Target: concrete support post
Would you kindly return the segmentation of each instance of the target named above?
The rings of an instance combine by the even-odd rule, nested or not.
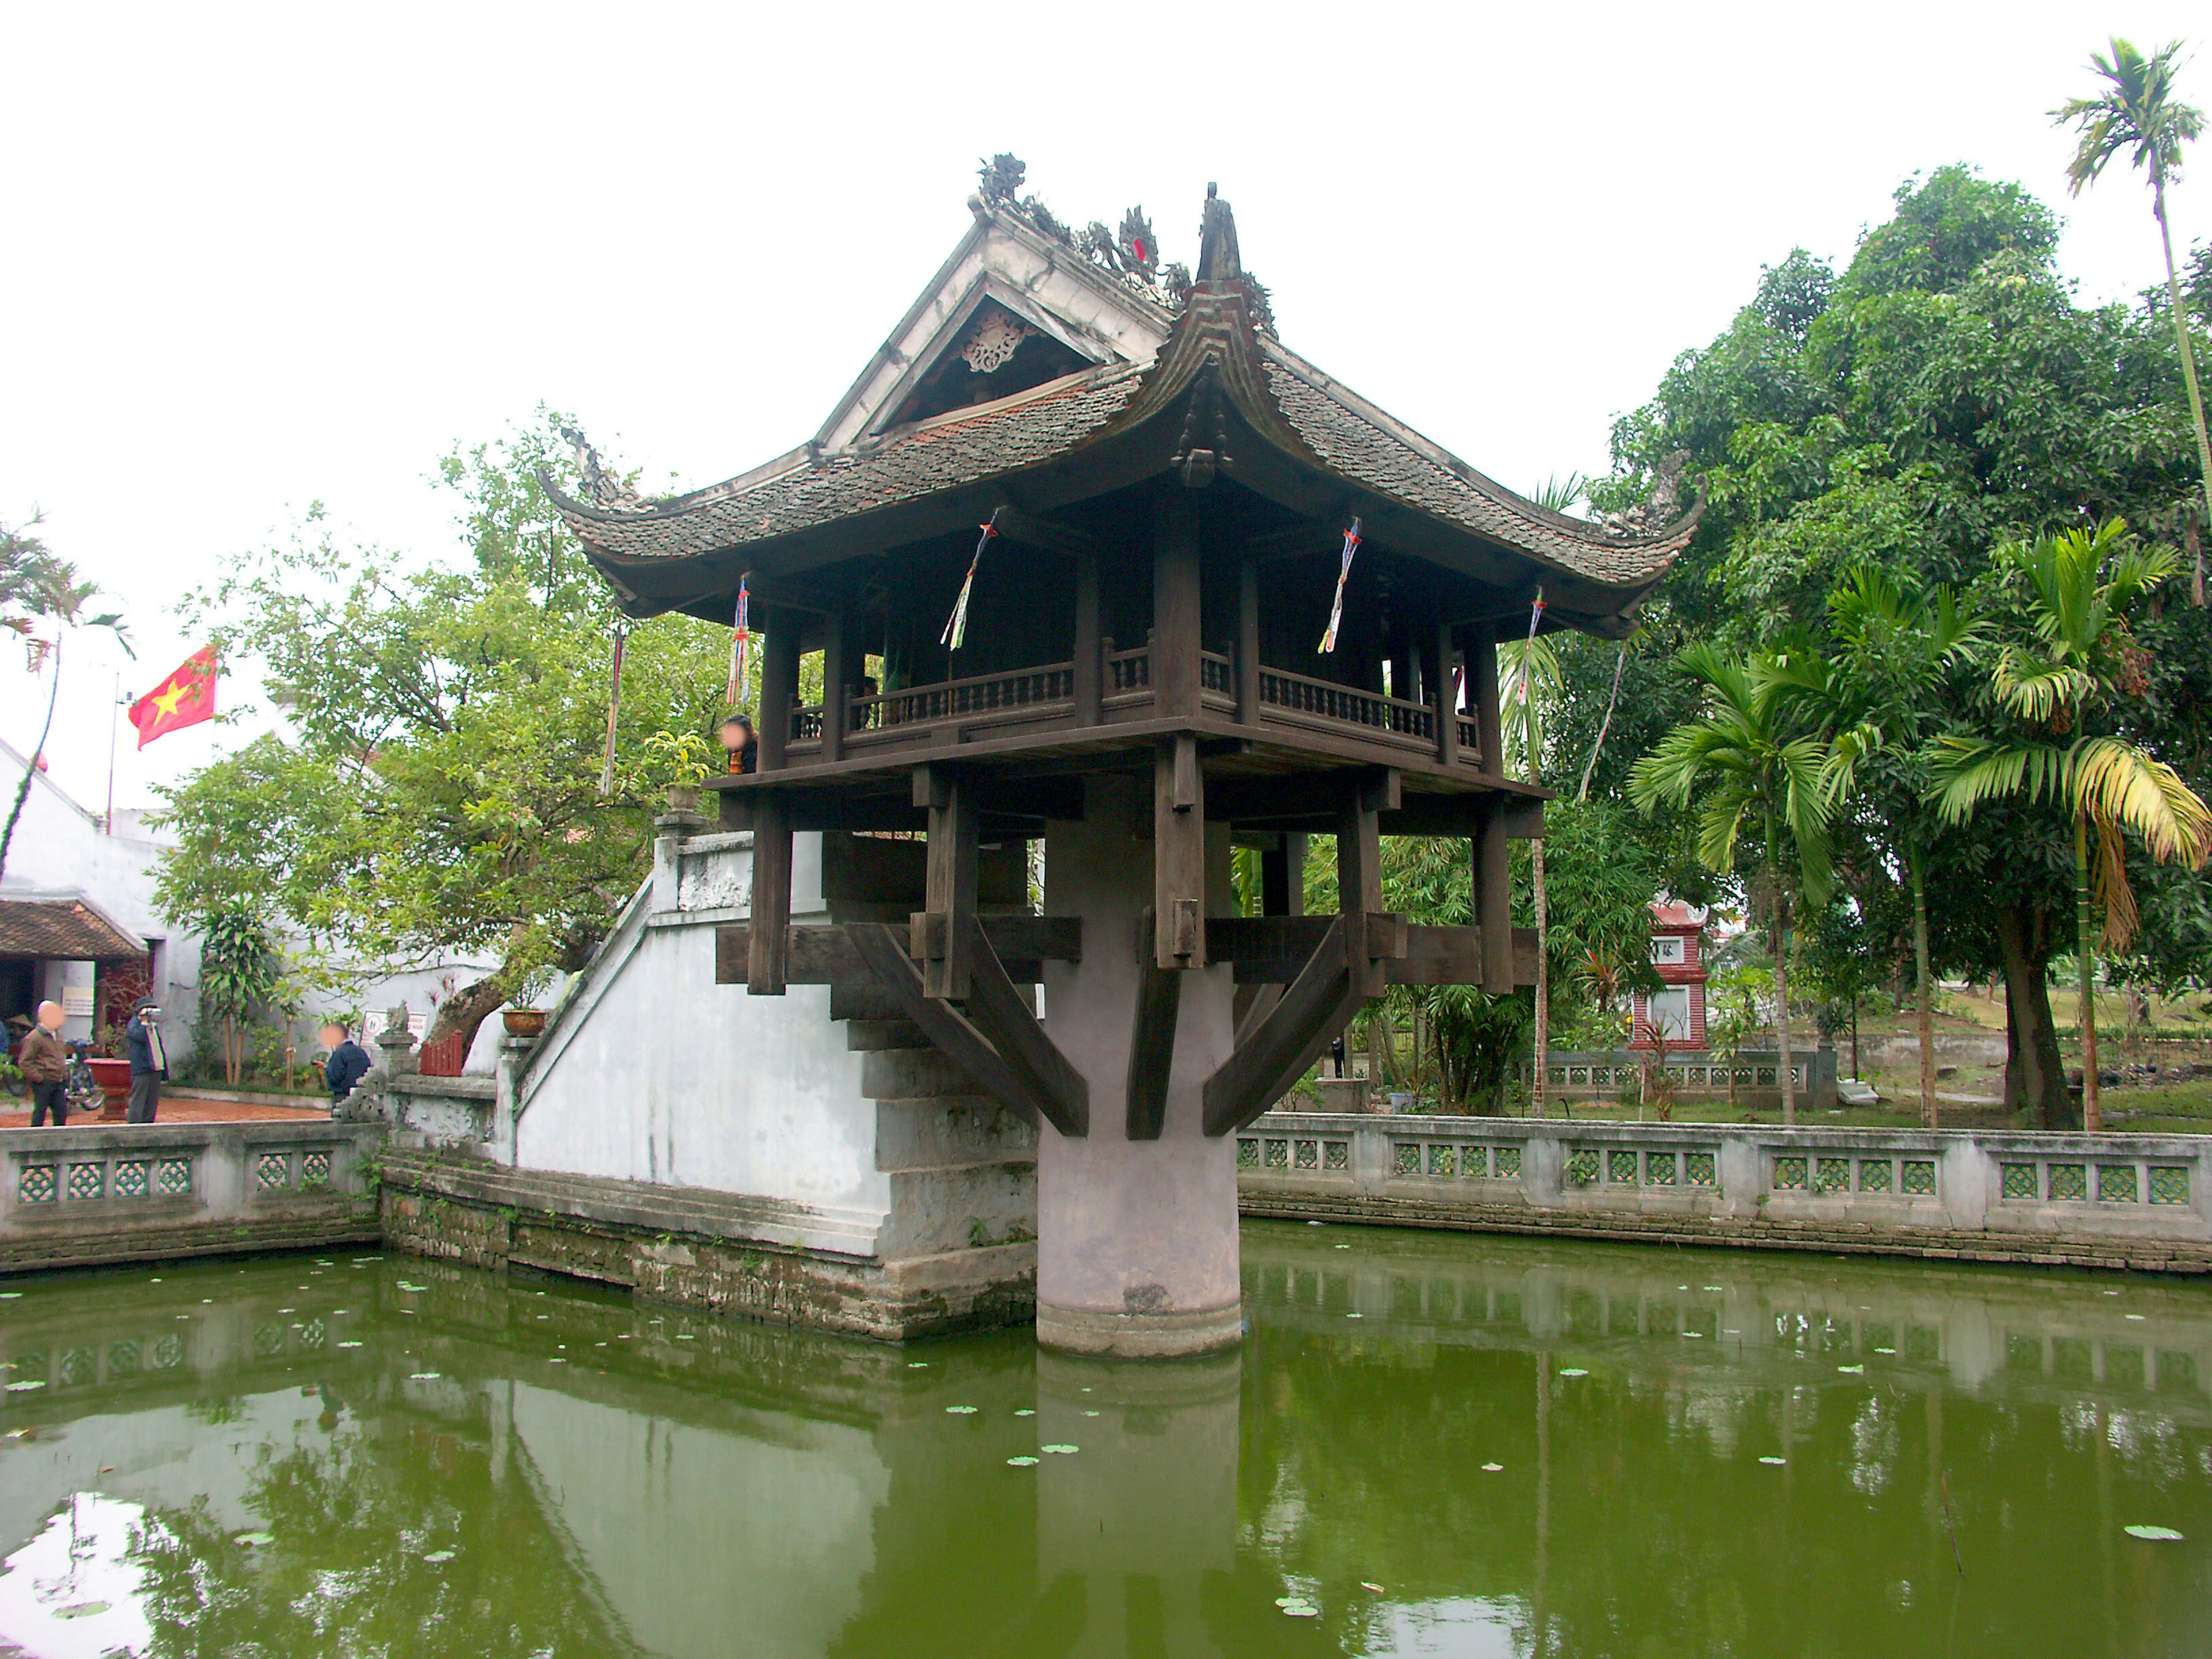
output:
[[[1179,1006],[1159,1137],[1131,1141],[1107,1112],[1096,1113],[1089,1137],[1066,1139],[1048,1126],[1039,1130],[1037,1335],[1047,1347],[1133,1357],[1194,1353],[1226,1347],[1242,1340],[1234,1137],[1203,1134],[1201,1086],[1231,1049],[1234,981],[1226,965],[1177,972]],[[1152,897],[1150,848],[1133,833],[1142,799],[1138,781],[1105,775],[1086,779],[1084,820],[1048,825],[1046,913],[1083,917],[1087,947],[1080,962],[1045,965],[1046,1030],[1088,1083],[1094,1103],[1124,1099],[1143,964],[1129,944]],[[1227,880],[1227,835],[1205,836],[1206,873]]]

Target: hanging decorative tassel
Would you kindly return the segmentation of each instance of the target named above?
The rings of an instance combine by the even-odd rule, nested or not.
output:
[[[995,526],[999,513],[994,511],[992,520],[980,526],[981,533],[940,642],[954,652],[962,648],[970,597],[981,556],[988,544],[998,533]]]
[[[620,707],[622,677],[626,646],[626,626],[618,625],[613,637],[611,696],[606,726],[605,751],[599,790],[601,799],[611,795],[614,779],[617,723]]]
[[[1528,649],[1524,651],[1521,678],[1521,699],[1525,706],[1529,704],[1533,676],[1533,643],[1546,606],[1542,589],[1540,584],[1534,597],[1528,640]]]
[[[749,623],[749,572],[741,576],[739,591],[736,600],[729,674],[726,694],[726,705],[733,708],[738,707],[742,700],[750,667],[750,637]]]
[[[1329,621],[1318,648],[1319,653],[1333,654],[1338,637],[1345,590],[1356,551],[1361,542],[1361,520],[1356,516],[1344,535],[1340,571],[1335,587]]]

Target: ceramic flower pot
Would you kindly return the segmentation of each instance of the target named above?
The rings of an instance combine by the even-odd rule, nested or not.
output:
[[[100,1121],[122,1121],[126,1120],[131,1082],[130,1065],[128,1060],[99,1056],[88,1057],[88,1063],[102,1097]]]
[[[548,1018],[547,1011],[533,1008],[513,1008],[503,1011],[502,1018],[505,1030],[511,1036],[520,1037],[536,1037],[543,1034]]]

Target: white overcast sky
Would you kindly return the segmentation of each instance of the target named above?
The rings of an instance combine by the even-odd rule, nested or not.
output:
[[[1647,399],[1672,358],[1722,330],[1768,264],[1799,244],[1841,262],[1906,175],[1956,160],[2028,185],[2066,216],[2061,261],[2087,300],[2130,296],[2160,275],[2147,190],[2126,173],[2069,202],[2061,172],[2071,143],[2044,112],[2091,85],[2085,60],[2115,30],[2146,46],[2212,25],[2203,3],[1790,5],[1267,5],[1171,7],[99,5],[1,0],[0,518],[45,510],[47,544],[116,596],[140,649],[123,686],[143,692],[193,647],[170,607],[228,554],[266,542],[316,499],[359,538],[433,556],[453,546],[448,506],[425,477],[450,443],[489,437],[543,401],[568,409],[653,489],[728,477],[809,436],[964,229],[977,155],[1011,149],[1058,216],[1078,224],[1143,204],[1170,258],[1192,258],[1206,181],[1234,203],[1247,264],[1272,287],[1285,339],[1333,374],[1509,485],[1606,466],[1610,421]],[[49,754],[56,779],[96,809],[106,793],[109,698],[120,655],[95,637],[75,650]],[[126,726],[116,793],[123,807],[243,737],[239,728],[198,727],[134,755]],[[46,693],[10,654],[0,663],[0,736],[28,748]],[[2172,199],[2179,249],[2212,232],[2212,140]],[[2184,76],[2185,95],[2212,107],[2211,51]]]

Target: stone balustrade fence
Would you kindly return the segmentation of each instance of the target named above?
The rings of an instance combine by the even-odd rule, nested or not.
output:
[[[1273,1111],[1239,1133],[1239,1189],[1247,1214],[1570,1236],[2212,1272],[2212,1138],[2182,1135],[2094,1135],[1547,1121],[1511,1118],[1376,1116]]]

